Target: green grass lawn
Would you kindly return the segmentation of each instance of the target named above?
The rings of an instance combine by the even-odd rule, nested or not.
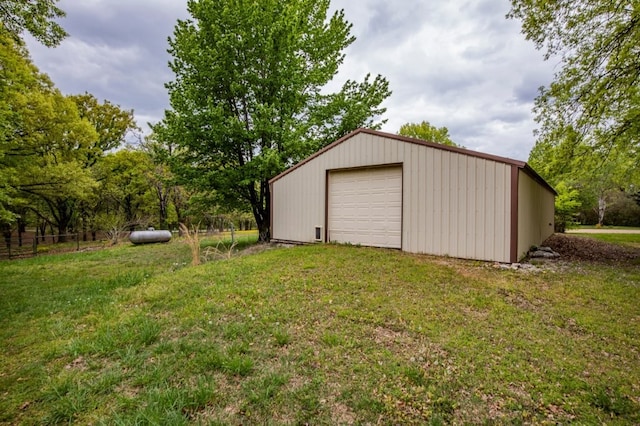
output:
[[[413,255],[391,250],[325,245],[275,249],[191,267],[188,246],[176,242],[160,245],[137,246],[125,245],[102,251],[58,255],[0,263],[0,424],[46,424],[76,422],[82,424],[361,424],[535,423],[630,424],[640,423],[640,270],[636,267],[575,265],[532,273],[496,269],[486,263]]]
[[[640,227],[620,226],[609,225],[605,225],[601,227],[599,227],[595,225],[579,225],[577,226],[569,228],[578,231],[581,229],[590,229],[607,230],[611,229],[612,230],[640,230]]]
[[[571,235],[578,235],[584,237],[591,238],[602,241],[610,243],[619,244],[625,246],[636,247],[640,248],[640,234],[637,233],[633,234],[616,233],[614,234],[605,234],[607,233],[599,234],[594,233],[592,234],[584,233],[580,233],[576,232]]]

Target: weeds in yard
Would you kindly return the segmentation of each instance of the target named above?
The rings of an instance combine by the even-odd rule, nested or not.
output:
[[[630,414],[633,410],[637,409],[629,398],[617,389],[612,389],[609,387],[601,386],[592,391],[592,404],[599,409],[612,416],[618,416]]]
[[[233,255],[238,244],[237,239],[230,243],[221,240],[216,242],[214,246],[205,246],[204,251],[203,258],[207,260],[213,259],[217,260],[226,259],[230,259]]]
[[[0,424],[395,424],[538,424],[542,423],[629,424],[640,423],[640,366],[637,361],[640,334],[634,319],[639,317],[640,273],[637,267],[568,265],[562,270],[522,274],[494,269],[482,263],[411,255],[394,251],[331,245],[276,249],[192,268],[188,265],[177,269],[171,265],[190,261],[191,254],[183,243],[153,246],[115,248],[104,252],[56,256],[0,264],[0,390]]]
[[[180,222],[179,227],[180,231],[189,247],[191,251],[191,264],[195,266],[199,265],[201,261],[200,254],[200,238],[198,230],[198,226],[191,229],[184,224]]]
[[[286,331],[279,328],[278,328],[273,332],[273,336],[275,340],[276,345],[281,347],[285,346],[291,342],[291,335]]]

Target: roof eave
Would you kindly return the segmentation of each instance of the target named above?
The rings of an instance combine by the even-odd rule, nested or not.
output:
[[[438,149],[493,161],[516,166],[523,170],[535,180],[550,191],[557,196],[557,192],[536,172],[525,162],[509,158],[479,152],[463,148],[450,146],[394,134],[363,128],[359,128],[325,147],[269,180],[270,184],[276,181],[334,147],[359,134],[364,133],[372,135],[430,147]]]

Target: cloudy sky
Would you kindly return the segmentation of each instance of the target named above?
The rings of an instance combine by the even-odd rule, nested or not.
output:
[[[446,125],[454,141],[471,149],[526,161],[534,140],[532,132],[535,127],[531,110],[539,87],[552,81],[555,63],[543,61],[542,54],[520,35],[520,22],[504,19],[509,7],[509,0],[456,0],[444,1],[406,0],[399,2],[384,0],[332,0],[332,8],[343,8],[357,40],[346,52],[347,58],[334,84],[337,89],[347,79],[361,80],[367,73],[384,75],[389,81],[393,94],[385,103],[387,110],[384,131],[395,133],[403,123],[426,121],[439,127]],[[68,15],[60,22],[70,35],[58,48],[49,49],[27,38],[27,42],[34,64],[50,76],[60,90],[67,94],[89,92],[102,100],[107,99],[125,109],[134,109],[137,123],[148,132],[146,123],[159,121],[168,105],[168,96],[163,84],[174,77],[168,68],[167,37],[171,35],[177,19],[187,19],[186,0],[60,0],[59,5]]]

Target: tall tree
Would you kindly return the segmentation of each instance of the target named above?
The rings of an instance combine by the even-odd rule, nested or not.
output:
[[[178,22],[168,50],[174,58],[170,65],[177,79],[167,84],[172,108],[154,129],[159,138],[181,146],[179,167],[174,170],[182,180],[198,190],[214,191],[220,202],[230,208],[250,205],[263,241],[269,239],[269,218],[270,206],[269,179],[322,146],[358,127],[380,127],[374,119],[386,110],[379,105],[390,94],[387,80],[379,75],[371,80],[369,76],[361,83],[347,81],[339,93],[327,94],[321,90],[336,74],[344,58],[344,50],[355,40],[350,34],[351,25],[345,20],[344,11],[337,11],[327,20],[329,0],[261,0],[190,0],[187,7],[192,19]]]
[[[543,88],[536,100],[535,111],[539,124],[538,143],[554,144],[558,141],[567,142],[565,131],[570,127],[579,136],[569,139],[575,145],[564,150],[572,156],[566,158],[569,162],[578,152],[572,148],[596,147],[595,153],[605,157],[615,146],[621,153],[630,147],[640,145],[640,8],[637,1],[621,0],[583,0],[571,1],[531,0],[511,0],[512,8],[508,17],[522,20],[522,31],[528,40],[532,40],[538,49],[545,49],[545,59],[559,58],[561,66],[549,87]]]
[[[124,110],[118,105],[114,105],[106,99],[102,104],[91,94],[85,92],[85,94],[70,96],[70,99],[74,101],[76,105],[81,118],[88,120],[93,126],[97,133],[97,138],[91,145],[87,153],[87,166],[93,166],[95,163],[104,153],[117,148],[124,144],[128,134],[132,133],[136,133],[140,131],[134,119],[133,110]]]
[[[176,214],[176,221],[173,225],[185,222],[185,215],[188,203],[190,198],[184,187],[178,183],[178,179],[171,170],[175,162],[180,160],[177,155],[181,148],[170,142],[162,142],[158,139],[156,134],[151,134],[146,137],[143,146],[144,151],[149,155],[154,165],[153,170],[148,174],[148,178],[155,191],[156,196],[158,216],[159,218],[158,224],[163,229],[170,225],[168,221],[171,205],[172,203]]]
[[[85,119],[92,125],[96,132],[96,137],[86,149],[83,161],[85,167],[94,168],[107,152],[118,148],[124,144],[128,135],[132,134],[136,135],[140,130],[134,121],[133,110],[124,110],[106,100],[101,104],[92,94],[86,93],[79,95],[75,95],[68,97],[75,103],[81,118]],[[91,228],[94,238],[96,233],[96,216],[102,206],[103,202],[95,194],[90,199],[80,203],[80,214],[82,222],[83,236],[85,240],[87,228]],[[94,170],[94,175],[99,175],[100,170]],[[100,175],[100,179],[105,178]]]
[[[583,174],[578,172],[584,169],[576,164],[583,159],[586,152],[581,152],[585,147],[579,143],[580,136],[571,126],[567,126],[562,133],[563,137],[560,141],[540,140],[535,144],[529,156],[528,163],[548,182],[556,189],[558,195],[555,199],[555,232],[564,232],[566,228],[574,222],[581,204],[580,197],[580,191],[583,187]],[[577,155],[579,150],[582,155]]]
[[[559,195],[556,199],[556,220],[557,230],[563,231],[565,225],[569,223],[581,207],[592,209],[596,212],[599,226],[604,223],[605,215],[610,204],[620,191],[632,194],[636,189],[640,180],[640,174],[633,155],[629,155],[629,149],[622,151],[616,146],[602,153],[602,148],[588,146],[577,132],[570,127],[563,130],[564,138],[558,141],[539,141],[532,150],[529,157],[529,164],[554,186]]]
[[[0,216],[4,227],[10,226],[16,218],[16,212],[25,205],[25,200],[39,200],[29,203],[38,215],[57,226],[62,240],[74,218],[78,203],[95,188],[95,182],[86,166],[86,158],[98,136],[91,123],[81,118],[74,102],[60,93],[45,74],[41,74],[31,62],[23,43],[4,31],[0,31],[0,57],[2,64],[0,72],[0,165]]]
[[[97,198],[98,204],[93,212],[120,218],[122,223],[132,229],[142,221],[146,223],[146,217],[152,205],[154,185],[150,179],[154,166],[148,153],[141,150],[123,149],[106,156],[96,164],[95,175],[100,184],[99,192]]]
[[[10,210],[16,196],[15,186],[20,163],[26,159],[25,154],[31,154],[39,143],[40,132],[32,126],[36,124],[36,117],[35,112],[43,105],[47,103],[47,93],[51,93],[54,84],[44,75],[39,73],[38,69],[32,64],[25,46],[21,40],[16,38],[0,27],[0,211],[0,222],[6,225],[11,224],[15,219],[15,214]]]
[[[0,3],[0,29],[7,31],[16,39],[20,38],[22,32],[26,30],[36,39],[48,47],[57,46],[67,35],[64,29],[53,20],[65,16],[65,12],[56,6],[57,0],[2,0]]]
[[[46,206],[53,223],[58,229],[59,241],[65,241],[68,230],[73,223],[80,201],[89,197],[97,185],[84,161],[91,143],[96,137],[96,133],[89,122],[80,118],[74,102],[54,90],[50,93],[45,92],[37,96],[33,96],[28,99],[26,110],[22,111],[24,128],[20,129],[25,132],[21,140],[20,150],[15,153],[22,158],[16,169],[18,177],[15,186],[19,193],[42,200]],[[43,217],[44,213],[38,212]]]
[[[452,141],[449,135],[448,130],[446,127],[437,128],[426,121],[422,121],[421,123],[407,123],[401,126],[398,132],[399,135],[414,138],[446,145],[458,147],[459,145]]]
[[[39,90],[43,82],[39,77],[37,70],[28,59],[27,51],[23,43],[13,37],[6,31],[0,30],[0,223],[7,225],[15,221],[15,214],[10,210],[15,192],[12,184],[16,177],[15,169],[11,167],[15,162],[12,157],[13,153],[9,152],[17,148],[17,137],[19,133],[21,117],[16,106],[27,94]]]
[[[622,153],[615,149],[607,153],[607,162],[602,160],[600,155],[593,155],[581,164],[587,164],[584,169],[590,172],[582,174],[584,185],[582,192],[582,196],[587,199],[591,198],[594,211],[597,213],[598,225],[600,226],[604,225],[605,217],[609,208],[619,193],[634,188],[638,181],[638,170],[633,161],[626,153]],[[589,160],[592,164],[587,163]]]

